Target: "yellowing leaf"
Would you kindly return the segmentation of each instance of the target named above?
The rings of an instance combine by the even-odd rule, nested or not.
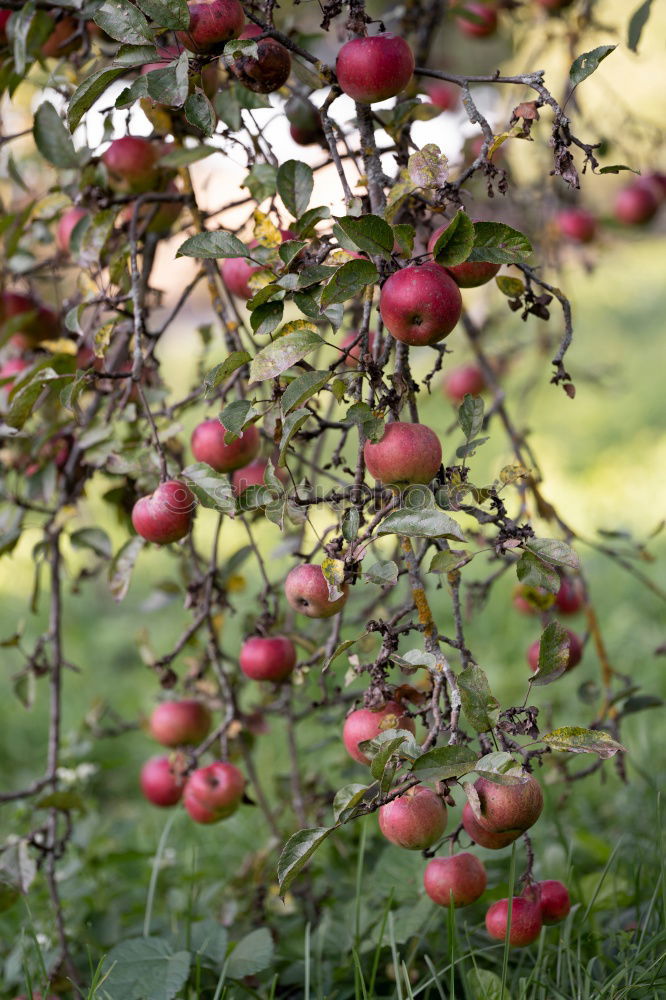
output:
[[[260,245],[273,248],[279,246],[282,241],[280,230],[274,224],[266,214],[257,209],[253,212],[254,224],[254,235]]]

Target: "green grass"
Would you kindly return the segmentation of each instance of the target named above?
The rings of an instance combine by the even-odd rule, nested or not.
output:
[[[258,809],[247,806],[219,827],[194,827],[178,810],[167,832],[164,815],[143,803],[137,791],[137,770],[154,748],[141,728],[117,738],[92,739],[87,721],[108,706],[128,721],[149,712],[157,694],[155,679],[138,654],[142,642],[163,653],[187,622],[182,589],[170,603],[158,606],[163,580],[179,583],[169,554],[145,552],[125,603],[113,604],[103,579],[74,584],[85,557],[71,555],[66,598],[66,655],[82,672],[66,674],[64,765],[93,764],[95,773],[78,783],[86,811],[76,818],[73,844],[62,864],[61,889],[78,959],[93,984],[101,978],[99,961],[117,942],[141,935],[146,927],[179,948],[196,939],[205,918],[224,924],[233,943],[263,923],[276,941],[272,966],[243,984],[223,973],[224,963],[201,960],[187,998],[255,997],[499,1000],[503,975],[510,1000],[651,1000],[666,995],[666,889],[663,848],[663,709],[629,716],[623,729],[629,782],[623,785],[612,761],[566,796],[551,770],[545,775],[546,811],[533,831],[538,878],[561,878],[570,885],[575,906],[564,925],[545,929],[537,946],[507,954],[484,934],[483,917],[487,904],[508,894],[511,852],[479,852],[488,868],[490,888],[482,903],[451,915],[430,903],[421,886],[424,859],[385,844],[373,817],[330,838],[281,904],[275,890],[276,851]],[[518,423],[530,427],[544,466],[545,492],[591,540],[599,527],[629,529],[643,538],[655,527],[666,456],[661,437],[666,346],[661,331],[665,300],[655,245],[646,241],[609,256],[595,275],[577,281],[577,334],[569,362],[580,391],[573,402],[548,384],[547,365],[535,348],[510,373],[507,392]],[[665,673],[653,651],[663,640],[663,605],[601,554],[581,545],[612,662],[646,692],[666,697]],[[538,635],[538,625],[510,609],[512,582],[507,573],[467,624],[467,638],[503,706],[520,703],[526,689],[525,647]],[[45,682],[36,681],[34,706],[26,712],[13,695],[11,678],[22,662],[15,648],[4,648],[0,688],[0,745],[7,788],[19,787],[42,772],[47,702]],[[41,877],[25,899],[2,915],[7,930],[0,946],[8,997],[40,987],[54,952],[53,925]],[[299,733],[304,783],[322,797],[313,825],[330,823],[330,793],[347,782],[363,780],[357,765],[343,757],[338,734],[341,711],[329,710]],[[0,566],[0,636],[9,636],[24,619],[27,646],[44,624],[46,600],[35,617],[26,612],[35,531]],[[596,708],[585,700],[600,671],[589,647],[580,668],[551,686],[530,694],[546,724],[588,723]],[[257,737],[253,753],[270,798],[288,782],[289,770],[284,723],[270,715],[268,732]],[[233,656],[255,616],[256,580],[245,563],[220,630],[224,648]],[[472,463],[475,482],[488,482],[511,457],[497,429]],[[193,371],[192,348],[172,340],[165,363],[182,389]],[[273,579],[285,574],[278,530],[266,525],[257,530]],[[491,332],[497,344],[537,341],[537,327],[514,318]],[[21,803],[0,812],[2,835],[25,832],[33,822],[29,806]],[[422,417],[446,437],[452,414],[435,393],[422,407]],[[90,524],[101,519],[119,546],[126,533],[109,518],[93,492],[85,509]],[[229,524],[222,533],[223,562],[246,543],[239,528]],[[285,841],[297,824],[286,808],[278,818]],[[665,586],[664,566],[644,563],[642,569]],[[266,695],[244,693],[244,708],[261,708]],[[430,584],[435,607],[448,608],[447,593]],[[344,657],[332,667],[330,683],[344,683]],[[193,644],[177,662],[182,674],[198,651]],[[197,530],[204,540],[211,535],[211,516],[203,515]],[[298,696],[304,700],[319,689],[312,675]],[[479,580],[493,568],[480,563],[468,576]],[[104,983],[91,988],[90,996],[103,1000]],[[451,630],[450,611],[443,612],[442,629]],[[524,855],[519,847],[515,873],[521,874]],[[460,805],[451,814],[450,829],[458,821]]]

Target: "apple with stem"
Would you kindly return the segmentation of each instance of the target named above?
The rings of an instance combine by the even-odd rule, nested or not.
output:
[[[224,441],[227,431],[219,419],[209,419],[198,425],[192,434],[191,445],[193,454],[197,461],[204,462],[217,471],[223,473],[230,472],[248,465],[258,455],[261,444],[259,432],[255,424],[250,424],[235,439],[228,443]]]
[[[539,782],[525,771],[521,780],[512,784],[501,784],[482,777],[473,784],[479,800],[479,812],[472,810],[479,825],[484,829],[492,833],[523,832],[532,826],[538,819],[543,808],[543,794]]]
[[[375,479],[387,485],[402,487],[412,484],[427,484],[438,474],[442,461],[442,451],[439,439],[433,430],[422,424],[395,421],[386,425],[382,438],[377,443],[368,439],[365,443],[363,451],[365,462],[368,470]]]
[[[458,323],[462,310],[462,299],[458,286],[446,269],[432,261],[420,266],[409,265],[393,273],[383,285],[380,295],[380,312],[385,325],[394,338],[411,346],[425,346],[437,343],[449,335]]]
[[[216,761],[206,767],[198,768],[188,777],[183,794],[183,800],[186,810],[195,822],[206,824],[216,823],[232,815],[238,807],[243,797],[246,783],[243,774],[232,763]]]
[[[344,723],[342,737],[345,748],[351,757],[358,762],[366,765],[370,763],[369,759],[360,748],[359,744],[376,738],[380,732],[390,729],[404,729],[414,734],[416,729],[414,720],[406,715],[404,707],[396,701],[388,701],[382,708],[376,709],[363,708],[352,711],[346,718]]]
[[[160,807],[169,807],[178,803],[182,797],[184,785],[184,781],[173,772],[170,761],[168,757],[153,757],[142,766],[140,777],[140,784],[142,792],[146,799],[153,804]]]
[[[424,850],[433,846],[444,834],[447,822],[447,810],[443,801],[432,789],[416,784],[396,798],[380,807],[378,814],[379,826],[382,833],[391,843],[409,850]]]
[[[410,45],[401,37],[387,32],[374,36],[354,38],[344,44],[338,54],[336,62],[336,73],[339,85],[343,92],[357,102],[368,105],[386,100],[399,94],[411,80],[415,65],[414,57]]]
[[[346,603],[349,589],[345,582],[342,587],[342,595],[334,601],[330,601],[327,581],[320,566],[315,564],[305,563],[293,568],[289,573],[285,581],[285,593],[287,601],[293,609],[308,617],[318,619],[328,618],[340,612]]]
[[[561,922],[569,914],[571,907],[570,895],[565,885],[557,880],[545,880],[527,886],[523,892],[523,896],[538,905],[541,911],[542,922],[546,925],[551,925]]]

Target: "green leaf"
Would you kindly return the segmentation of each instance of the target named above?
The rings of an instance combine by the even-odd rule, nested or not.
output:
[[[54,106],[49,101],[40,103],[35,114],[33,128],[33,137],[38,150],[46,160],[60,168],[76,168],[78,164],[78,158],[71,137]]]
[[[80,795],[76,791],[70,790],[60,790],[48,794],[39,798],[34,804],[36,808],[45,809],[54,809],[65,812],[72,811],[85,812],[85,807]]]
[[[465,211],[459,210],[447,227],[438,238],[433,249],[433,256],[438,263],[444,266],[454,266],[466,261],[474,245],[475,235],[474,224]]]
[[[146,15],[159,27],[174,30],[188,30],[190,22],[190,13],[186,0],[137,0],[137,4]]]
[[[380,748],[372,757],[370,766],[371,776],[377,780],[381,780],[388,765],[395,752],[400,748],[404,741],[404,736],[400,734],[383,742]]]
[[[476,762],[474,771],[481,776],[498,784],[507,785],[523,784],[525,780],[525,773],[521,765],[509,752],[497,751],[485,755]]]
[[[252,196],[259,204],[267,198],[271,197],[276,193],[277,179],[277,168],[271,164],[260,163],[254,165],[246,177],[242,186],[247,188]],[[218,108],[218,112],[222,118],[222,113]]]
[[[103,977],[105,995],[111,1000],[172,1000],[184,986],[189,973],[191,957],[188,951],[173,952],[171,945],[165,940],[159,938],[143,937],[129,940],[116,945],[105,957],[101,971]]]
[[[282,434],[278,456],[278,465],[284,467],[286,463],[287,448],[291,440],[309,418],[313,416],[312,412],[305,408],[301,408],[294,411],[289,414],[284,421],[282,428]]]
[[[501,977],[491,970],[486,970],[475,966],[466,972],[465,977],[466,986],[469,992],[468,1000],[514,1000],[507,988],[502,986]]]
[[[247,246],[232,233],[221,230],[216,232],[207,232],[195,235],[186,240],[176,252],[176,257],[185,256],[207,259],[233,258],[248,257],[250,252]]]
[[[569,73],[570,82],[575,87],[586,79],[595,72],[601,62],[611,54],[618,46],[614,44],[607,44],[598,47],[577,57],[572,64]]]
[[[525,285],[523,281],[517,278],[504,275],[500,275],[495,278],[496,285],[502,293],[510,298],[518,298],[525,292]]]
[[[481,396],[474,396],[467,394],[459,408],[458,413],[458,422],[467,440],[474,438],[482,428],[484,413],[484,402]]]
[[[254,975],[270,967],[273,961],[274,951],[274,946],[270,931],[265,926],[247,934],[232,950],[227,961],[226,971],[228,976],[233,979],[241,979],[246,976]]]
[[[363,569],[363,579],[368,582],[381,586],[394,586],[398,580],[398,566],[391,560],[379,560],[370,566],[367,570]]]
[[[278,168],[276,179],[277,191],[285,206],[295,219],[299,218],[307,209],[314,185],[314,180],[311,168],[305,163],[295,160],[288,160]]]
[[[85,113],[107,89],[113,81],[127,72],[125,67],[113,67],[100,70],[87,77],[77,88],[69,101],[67,113],[67,120],[70,133],[74,131],[79,124]]]
[[[329,218],[331,214],[330,209],[326,206],[317,206],[304,212],[302,216],[290,228],[297,233],[298,236],[305,239],[313,235],[315,231],[315,227],[318,222]]]
[[[359,804],[370,786],[366,785],[352,783],[344,786],[336,792],[333,803],[333,812],[336,823],[344,822],[355,806]]]
[[[284,302],[280,300],[261,303],[251,310],[250,323],[254,333],[258,336],[265,336],[274,332],[282,321],[284,310]],[[269,288],[272,286],[263,286]]]
[[[73,532],[69,538],[71,546],[76,549],[90,549],[103,559],[110,559],[112,555],[112,547],[111,540],[108,535],[103,529],[94,527],[84,527]]]
[[[123,600],[128,591],[135,562],[145,543],[141,536],[136,535],[123,544],[114,557],[109,568],[109,589],[115,601],[119,602]]]
[[[281,410],[286,415],[291,410],[299,406],[322,388],[329,380],[332,374],[328,371],[314,371],[305,373],[293,380],[287,387],[281,399]]]
[[[184,111],[187,121],[202,132],[206,136],[211,136],[215,129],[217,121],[213,107],[203,91],[198,90],[186,98],[184,106]]]
[[[413,250],[415,235],[414,227],[408,224],[398,224],[393,227],[394,236],[403,257],[411,258]]]
[[[247,398],[233,401],[227,405],[219,416],[219,420],[226,432],[224,441],[228,444],[239,437],[247,423],[258,415],[251,402]]]
[[[322,344],[322,338],[312,328],[304,328],[277,338],[261,350],[252,361],[250,367],[250,382],[259,382],[276,377],[306,356]]]
[[[525,548],[537,555],[541,560],[555,566],[568,568],[575,571],[580,570],[580,560],[575,551],[566,543],[559,539],[543,539],[533,538],[525,542]]]
[[[560,576],[555,569],[543,562],[533,552],[523,552],[516,566],[517,579],[526,586],[534,589],[542,588],[552,594],[557,593],[561,584]]]
[[[435,552],[428,568],[428,573],[448,573],[457,568],[466,561],[468,555],[448,549]]]
[[[441,780],[459,777],[474,770],[477,760],[477,753],[469,747],[454,745],[434,748],[421,755],[412,765],[411,770],[421,778],[434,778]]]
[[[471,262],[489,262],[497,264],[506,264],[524,262],[532,252],[532,246],[528,238],[523,234],[509,226],[501,223],[483,222],[474,223],[475,235],[474,246],[467,260]]]
[[[539,651],[538,670],[533,676],[532,681],[534,685],[542,686],[551,683],[566,672],[569,659],[569,639],[568,632],[558,621],[551,621],[542,632]]]
[[[640,171],[626,165],[618,164],[614,165],[608,165],[601,168],[598,172],[600,174],[617,174],[623,171],[628,171],[638,175],[640,175]]]
[[[278,862],[277,871],[280,894],[283,898],[294,879],[305,866],[316,851],[336,827],[329,828],[319,827],[320,828],[303,829],[292,835],[284,847]]]
[[[29,0],[22,8],[11,15],[11,31],[13,38],[13,56],[16,74],[23,76],[26,70],[28,37],[35,18],[36,6],[34,0]]]
[[[187,51],[183,51],[177,61],[150,71],[144,76],[148,95],[152,100],[165,105],[178,108],[182,107],[188,97],[189,85],[189,63]]]
[[[305,241],[295,240],[286,240],[278,248],[278,254],[287,268],[307,244]]]
[[[251,359],[250,354],[246,351],[234,351],[221,363],[209,371],[205,376],[202,387],[205,394],[209,393],[215,389],[240,367],[248,363]]]
[[[458,680],[462,709],[467,720],[477,732],[487,732],[497,725],[500,711],[498,702],[491,692],[486,674],[479,666],[474,664],[468,667],[460,673]]]
[[[160,158],[158,165],[171,168],[178,168],[192,164],[221,151],[213,147],[203,144],[187,148],[177,149],[168,153]]]
[[[123,66],[127,67],[140,66],[156,61],[156,49],[154,45],[132,46],[121,45],[116,54],[113,60],[114,66]]]
[[[78,248],[73,247],[73,253],[78,264],[83,267],[90,267],[99,264],[101,254],[114,227],[117,215],[117,208],[109,208],[95,213],[92,217],[88,215],[87,222],[81,233]],[[86,220],[81,220],[82,225]]]
[[[217,472],[204,462],[199,462],[186,467],[183,471],[182,475],[190,489],[202,506],[224,513],[231,514],[235,513],[236,506],[235,497],[228,476]]]
[[[367,285],[376,283],[379,277],[376,267],[371,261],[355,259],[349,261],[337,268],[322,292],[320,303],[321,310],[334,303],[343,303],[354,297]]]
[[[421,487],[408,490],[403,496],[403,507],[388,514],[380,524],[377,530],[377,535],[392,534],[399,534],[415,537],[444,537],[464,542],[466,540],[462,530],[456,521],[437,506],[430,490]]]
[[[652,0],[644,0],[644,2],[635,10],[630,19],[628,27],[627,42],[628,47],[631,51],[636,52],[642,35],[643,30],[649,18],[651,12]]]
[[[375,255],[379,255],[387,259],[392,255],[394,241],[394,235],[390,226],[381,217],[371,214],[358,218],[348,216],[337,219],[337,224],[351,242],[354,248]]]
[[[130,44],[140,44],[153,41],[153,33],[146,19],[139,9],[127,0],[105,0],[94,13],[93,18],[96,24],[112,38]]]
[[[580,727],[562,727],[540,737],[541,741],[555,751],[561,751],[573,753],[593,753],[606,760],[619,752],[626,752],[626,748],[607,733],[600,730],[591,730]]]

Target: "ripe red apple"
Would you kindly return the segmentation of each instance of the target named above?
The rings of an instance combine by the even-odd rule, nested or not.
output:
[[[177,37],[184,47],[196,53],[213,53],[222,52],[226,43],[230,40],[239,36],[245,24],[245,16],[241,4],[236,0],[191,0],[188,4],[190,15],[190,23],[187,31],[177,31]]]
[[[432,104],[444,111],[448,111],[456,109],[460,102],[460,88],[453,84],[442,80],[430,80],[426,85],[426,92]]]
[[[327,583],[320,565],[305,563],[293,568],[289,573],[285,581],[285,593],[288,603],[297,611],[311,618],[329,618],[341,611],[347,601],[349,588],[346,582],[342,588],[342,596],[333,602],[329,600]]]
[[[140,776],[140,783],[141,789],[146,799],[153,804],[160,807],[168,807],[176,804],[182,796],[184,784],[183,780],[174,774],[168,757],[153,757],[143,765]]]
[[[537,780],[525,771],[524,778],[520,783],[507,785],[497,783],[484,778],[477,779],[474,785],[480,801],[480,815],[474,816],[480,826],[491,833],[523,832],[532,826],[538,819],[543,808],[543,793]]]
[[[239,663],[241,670],[247,677],[259,681],[267,681],[280,682],[290,675],[296,664],[297,658],[296,650],[291,640],[283,636],[273,636],[269,637],[253,636],[245,641],[240,652]]]
[[[375,710],[364,708],[353,711],[345,719],[342,736],[345,748],[352,758],[362,764],[369,764],[369,759],[359,748],[359,743],[374,739],[383,731],[390,728],[404,729],[414,734],[416,729],[414,720],[406,715],[403,706],[394,701],[389,701],[380,709]]]
[[[336,72],[339,85],[346,94],[356,101],[367,104],[383,101],[395,96],[403,90],[410,81],[415,67],[414,57],[411,48],[403,38],[390,33],[386,33],[375,36],[352,39],[344,44],[337,55]]]
[[[13,12],[12,10],[8,10],[0,9],[0,45],[6,45],[8,41],[7,30],[7,23]]]
[[[651,187],[654,191],[657,197],[660,202],[666,199],[666,173],[657,171],[652,171],[647,174],[642,176],[641,181]]]
[[[548,925],[556,924],[564,919],[570,911],[571,905],[569,893],[565,885],[557,880],[545,880],[526,887],[523,893],[524,897],[539,906],[543,924]]]
[[[352,330],[345,335],[340,345],[342,350],[349,350],[344,359],[344,363],[346,367],[354,368],[360,363],[361,351],[361,343],[358,330]],[[376,331],[370,331],[368,335],[368,352],[372,355],[374,351],[374,347],[377,336]]]
[[[590,212],[582,208],[572,208],[558,212],[555,218],[555,224],[560,234],[573,242],[585,244],[592,242],[596,236],[597,228],[597,221],[595,216]]]
[[[654,217],[659,207],[659,199],[652,185],[640,179],[622,188],[618,193],[615,200],[615,216],[620,223],[628,225],[645,225]]]
[[[534,942],[539,936],[542,925],[541,911],[535,903],[522,897],[514,897],[512,903],[511,926],[509,934],[509,943],[511,947],[524,947]],[[486,928],[489,936],[497,940],[505,940],[507,931],[509,899],[501,899],[491,905],[486,914]]]
[[[243,55],[233,61],[228,69],[240,83],[252,91],[260,93],[270,93],[278,90],[286,83],[291,71],[291,56],[285,46],[273,38],[266,37],[257,42],[257,58]],[[263,33],[261,28],[255,24],[248,24],[239,37],[243,39],[255,38]]]
[[[293,140],[300,145],[309,145],[315,143],[326,143],[319,110],[311,101],[299,95],[295,95],[288,100],[285,106],[285,113],[290,125],[290,133]]]
[[[462,12],[458,13],[456,20],[461,31],[470,38],[484,38],[495,34],[498,24],[498,13],[496,8],[492,3],[478,2],[471,0],[466,0],[462,6]]]
[[[156,544],[165,544],[179,540],[187,535],[191,528],[195,510],[195,498],[187,486],[175,480],[169,480],[160,484],[152,494],[142,497],[136,502],[132,511],[132,522],[137,533],[147,540]]]
[[[434,845],[444,834],[447,821],[447,809],[441,798],[432,790],[424,786],[417,785],[410,788],[400,796],[380,807],[378,812],[379,826],[382,833],[391,843],[409,850],[424,850]]]
[[[460,264],[448,266],[445,269],[459,287],[464,288],[478,287],[490,281],[499,271],[501,265],[488,262],[466,262]],[[434,231],[429,240],[427,249],[429,253],[433,253],[438,237],[448,228],[449,222]]]
[[[69,253],[71,234],[79,221],[87,216],[87,211],[81,207],[73,206],[64,212],[59,220],[56,228],[55,237],[56,244],[59,250],[63,253]]]
[[[22,350],[28,350],[38,346],[42,341],[58,339],[60,331],[60,319],[53,310],[41,304],[32,296],[6,290],[0,297],[0,324],[20,316],[26,317],[22,329],[11,336],[10,341],[13,345]]]
[[[500,833],[496,833],[485,830],[477,821],[469,803],[465,803],[462,814],[462,822],[465,830],[471,839],[478,845],[491,850],[499,850],[509,845],[521,835],[522,831],[518,830]]]
[[[235,766],[226,762],[216,761],[206,767],[199,768],[192,773],[186,783],[183,796],[184,805],[193,820],[205,824],[217,822],[230,816],[237,809],[245,791],[245,778]]]
[[[132,136],[125,136],[111,142],[101,159],[107,169],[110,187],[122,192],[145,192],[155,185],[158,173],[157,163],[160,153],[157,145],[144,138]]]
[[[482,371],[477,365],[469,364],[453,369],[445,375],[442,385],[445,395],[455,404],[460,404],[467,394],[474,396],[481,394],[486,388],[485,378]]]
[[[582,659],[583,651],[583,646],[579,637],[571,631],[567,630],[569,645],[569,655],[567,664],[565,670],[568,672],[578,665]],[[528,647],[527,654],[527,658],[530,669],[533,673],[537,671],[538,667],[540,648],[540,640],[536,640]]]
[[[210,712],[205,705],[193,698],[176,701],[166,701],[156,706],[152,713],[149,726],[151,734],[156,741],[165,746],[172,747],[197,744],[203,740],[209,733],[212,723]]]
[[[54,27],[48,38],[42,45],[40,50],[43,57],[48,58],[61,58],[72,53],[80,48],[83,40],[81,34],[77,34],[79,27],[78,21],[74,17],[66,16],[55,22]]]
[[[468,852],[463,852],[444,858],[434,858],[429,861],[424,872],[424,886],[427,894],[436,904],[449,907],[451,896],[455,907],[467,906],[479,899],[486,889],[487,877],[484,865],[476,856]]]
[[[260,449],[260,436],[256,425],[251,424],[234,440],[228,444],[224,442],[226,431],[219,419],[209,419],[198,425],[193,432],[191,440],[192,452],[197,461],[205,462],[218,472],[231,472],[249,464],[257,455]]]
[[[380,295],[380,312],[385,325],[394,338],[411,346],[424,346],[439,342],[451,333],[460,318],[462,310],[462,299],[458,286],[444,268],[432,261],[421,266],[409,265],[392,274],[383,285]]]
[[[583,585],[578,577],[562,577],[561,584],[555,599],[555,606],[561,615],[573,615],[579,612],[584,606],[584,592]]]
[[[442,451],[440,442],[434,431],[424,425],[396,421],[386,425],[382,438],[378,442],[366,441],[363,450],[364,458],[368,471],[374,478],[387,485],[402,486],[416,483],[427,484],[436,476],[442,462]]]
[[[249,284],[250,277],[262,269],[260,265],[251,264],[246,258],[225,258],[220,268],[222,278],[227,289],[233,296],[247,300],[255,293]],[[249,245],[250,249],[257,245],[257,241],[252,241]]]

